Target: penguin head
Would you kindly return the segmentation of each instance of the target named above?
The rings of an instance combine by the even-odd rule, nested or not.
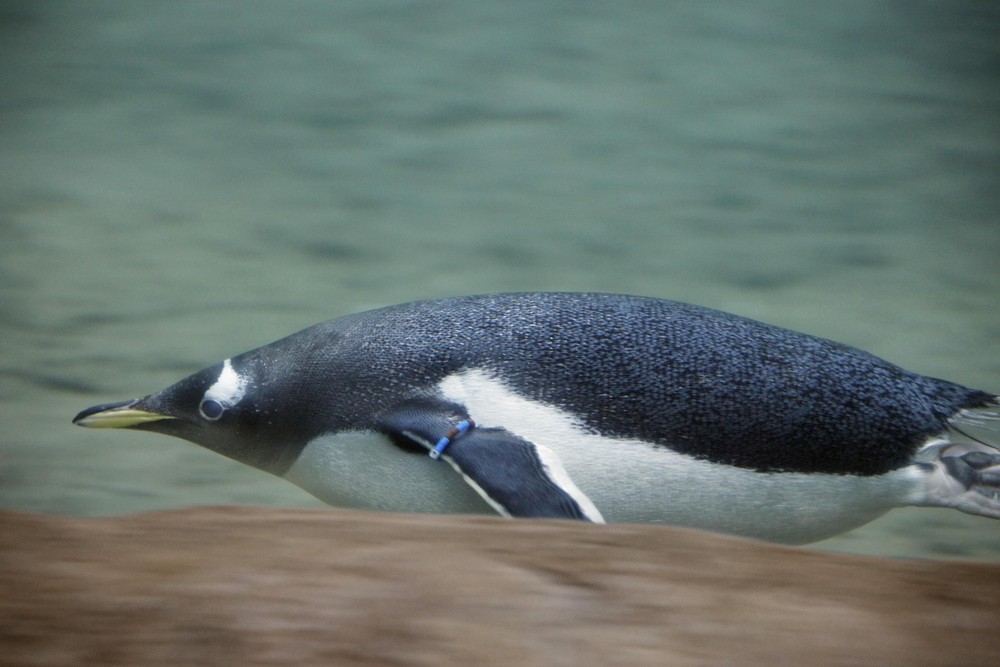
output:
[[[283,385],[275,375],[275,365],[255,351],[210,366],[163,390],[138,399],[94,406],[81,411],[73,420],[74,424],[94,428],[124,428],[154,432],[185,439],[236,460],[279,475],[291,464],[297,453],[296,443],[298,431],[295,427],[296,411],[287,409],[287,400],[298,391],[282,391]]]

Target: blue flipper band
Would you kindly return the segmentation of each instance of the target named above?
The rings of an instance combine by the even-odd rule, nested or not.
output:
[[[445,436],[441,437],[430,451],[428,456],[437,461],[450,444],[456,439],[470,430],[474,425],[471,420],[462,420],[455,425]]]

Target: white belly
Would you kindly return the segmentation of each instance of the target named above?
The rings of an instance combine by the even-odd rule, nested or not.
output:
[[[502,427],[554,452],[573,481],[609,522],[651,522],[681,525],[787,543],[804,543],[822,539],[868,522],[893,508],[911,502],[922,487],[918,469],[904,468],[881,476],[859,477],[849,475],[765,473],[702,461],[644,442],[607,438],[589,433],[572,416],[553,407],[525,400],[485,372],[471,370],[445,378],[439,387],[446,398],[464,405],[479,426]],[[493,513],[492,508],[448,465],[425,456],[403,452],[386,438],[373,432],[352,432],[322,437],[309,445],[284,477],[331,505],[379,510],[448,513]]]
[[[397,512],[458,513],[494,513],[493,509],[447,464],[433,460],[429,456],[405,452],[380,433],[366,431],[353,431],[320,437],[309,444],[283,477],[332,506]]]

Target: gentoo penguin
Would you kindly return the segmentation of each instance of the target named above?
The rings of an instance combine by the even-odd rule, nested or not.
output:
[[[80,426],[137,429],[177,436],[289,480],[331,505],[394,511],[495,512],[508,517],[552,517],[598,522],[663,522],[789,543],[808,543],[859,526],[900,505],[942,506],[1000,519],[1000,452],[980,440],[1000,422],[999,396],[909,372],[858,349],[726,313],[672,301],[621,295],[570,293],[522,293],[463,297],[403,304],[328,321],[214,365],[144,398],[88,408],[73,419]]]

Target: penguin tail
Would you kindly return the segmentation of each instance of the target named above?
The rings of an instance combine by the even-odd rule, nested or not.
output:
[[[949,419],[949,425],[951,429],[971,440],[995,449],[1000,449],[1000,445],[990,443],[1000,441],[1000,400],[1000,395],[986,395],[969,407],[964,407]]]

